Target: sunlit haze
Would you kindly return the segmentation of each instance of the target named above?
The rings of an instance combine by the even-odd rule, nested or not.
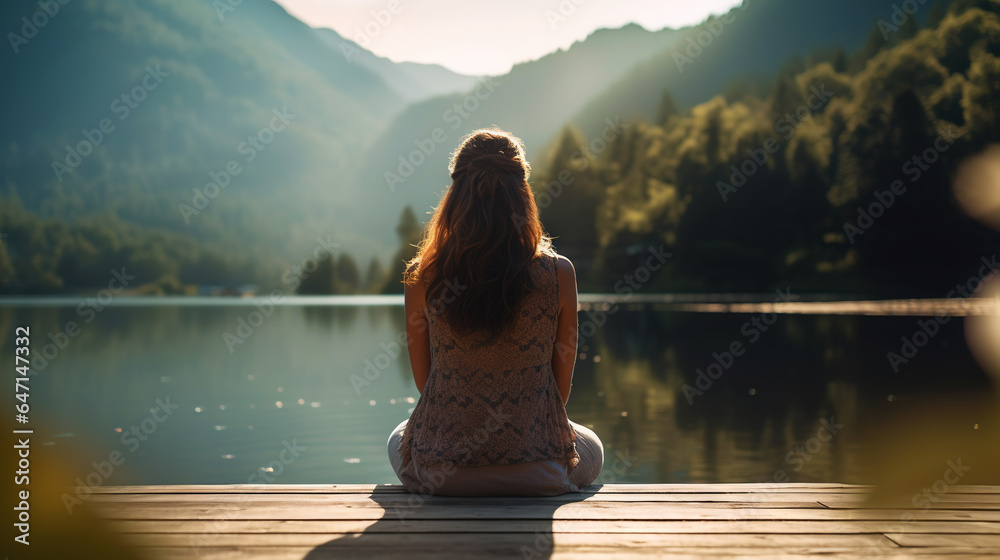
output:
[[[739,4],[741,0],[705,0],[698,2],[682,0],[509,0],[503,3],[450,0],[426,0],[417,5],[406,0],[391,3],[396,14],[389,13],[390,0],[277,0],[292,14],[313,27],[331,28],[377,54],[398,61],[436,63],[465,74],[503,74],[518,62],[533,60],[583,39],[597,29],[620,27],[629,23],[637,23],[650,30],[698,24],[711,14],[721,14]]]

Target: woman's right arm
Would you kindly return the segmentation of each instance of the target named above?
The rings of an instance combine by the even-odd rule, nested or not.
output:
[[[575,270],[570,260],[560,255],[557,260],[559,291],[559,309],[556,338],[553,352],[552,367],[558,389],[564,405],[568,402],[577,355],[578,331],[578,316],[577,312],[578,300]]]

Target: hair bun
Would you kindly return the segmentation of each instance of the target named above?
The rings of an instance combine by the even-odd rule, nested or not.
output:
[[[469,165],[474,167],[487,168],[491,168],[500,171],[515,173],[523,172],[523,166],[519,160],[500,154],[485,154],[477,157],[472,160]]]
[[[498,172],[525,175],[525,168],[522,162],[519,158],[509,157],[501,153],[488,153],[486,154],[478,154],[469,159],[465,164],[457,168],[451,175],[453,179],[465,173],[490,170]]]

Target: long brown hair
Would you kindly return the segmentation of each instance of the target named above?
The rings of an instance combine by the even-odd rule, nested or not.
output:
[[[532,190],[528,182],[530,171],[522,141],[508,132],[492,128],[476,130],[466,137],[452,155],[449,167],[452,183],[444,194],[427,227],[416,256],[411,262],[403,282],[410,286],[422,281],[427,284],[426,299],[437,303],[432,310],[443,314],[455,331],[464,333],[487,332],[493,339],[514,324],[519,304],[535,287],[531,279],[529,265],[540,255],[555,255],[550,239],[543,230]]]

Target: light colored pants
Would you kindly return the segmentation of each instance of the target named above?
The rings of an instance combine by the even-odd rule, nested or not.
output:
[[[441,474],[437,468],[423,474],[425,478],[436,482],[423,484],[420,489],[407,487],[412,492],[457,496],[554,495],[577,491],[593,483],[601,473],[604,460],[604,451],[602,441],[590,428],[569,421],[576,434],[576,448],[580,458],[578,465],[567,475],[564,467],[554,461],[539,461],[530,463],[506,465],[492,465],[477,467],[453,467],[453,471]],[[401,445],[407,420],[403,420],[390,434],[387,447],[390,462],[398,478],[403,479],[400,475],[402,467]]]

